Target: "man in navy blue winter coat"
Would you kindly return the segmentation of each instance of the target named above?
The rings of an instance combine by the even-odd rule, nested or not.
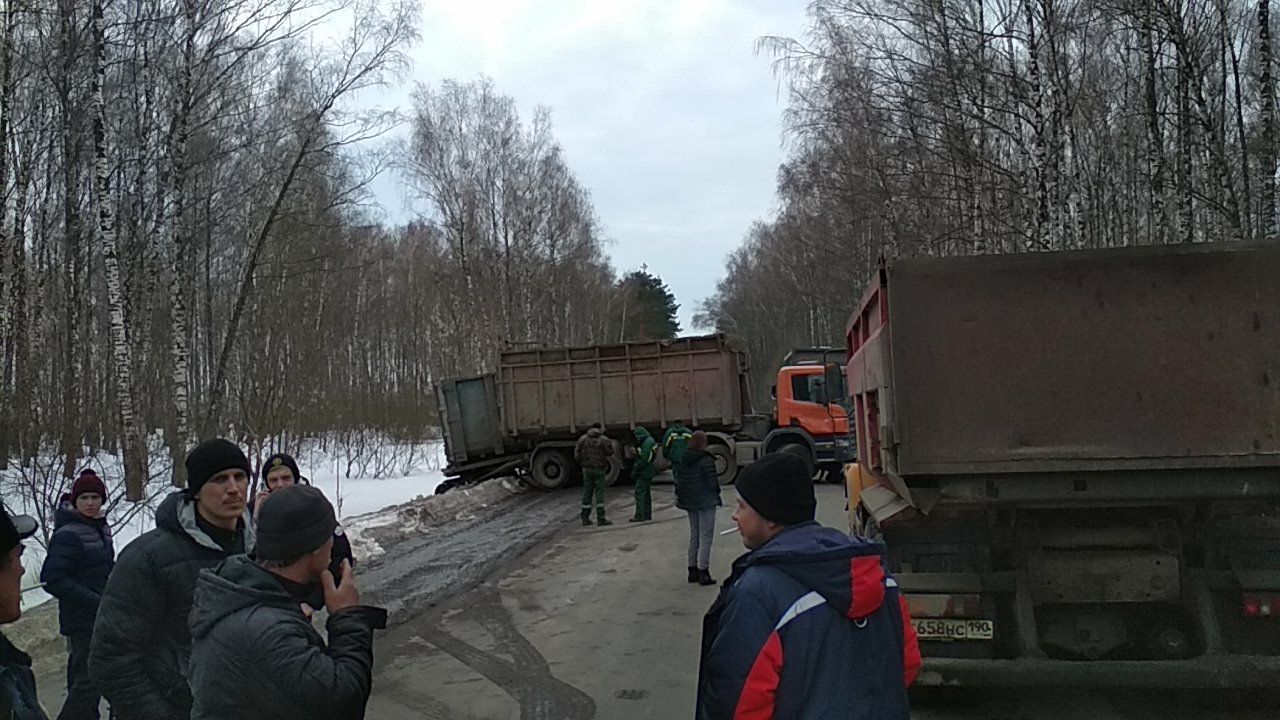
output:
[[[93,629],[102,595],[115,562],[111,531],[101,512],[107,493],[105,485],[92,469],[84,469],[55,512],[55,527],[41,575],[47,591],[59,600],[60,633],[66,636],[69,656],[67,670],[67,696],[57,720],[98,719],[100,696],[89,678],[88,661]]]
[[[733,516],[749,553],[734,561],[731,575],[705,619],[697,700],[697,720],[909,720],[907,690],[920,666],[919,650],[903,599],[885,567],[882,546],[815,523],[816,504],[811,476],[804,460],[782,452],[751,464],[737,477],[738,507]]]

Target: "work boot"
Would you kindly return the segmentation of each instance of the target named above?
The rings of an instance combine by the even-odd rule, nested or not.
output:
[[[596,522],[597,526],[610,526],[614,523],[606,519],[601,518]]]
[[[699,575],[698,568],[692,566],[688,568],[688,583],[697,583],[699,580]]]
[[[592,524],[591,520],[587,517],[583,517],[585,518],[582,518],[582,525],[585,526],[591,526]]]
[[[699,585],[704,586],[716,585],[716,581],[711,577],[708,569],[698,569],[698,577],[697,581]]]
[[[628,520],[628,522],[632,523],[643,522],[645,518],[638,517],[634,517]]]

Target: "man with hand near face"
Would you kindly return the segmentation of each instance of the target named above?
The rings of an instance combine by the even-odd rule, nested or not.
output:
[[[190,680],[194,702],[192,720],[249,720],[294,717],[321,720],[359,720],[371,692],[374,630],[386,627],[386,610],[360,605],[359,592],[347,561],[336,578],[328,569],[337,523],[333,508],[319,489],[297,485],[278,489],[259,507],[255,559],[238,556],[200,574],[191,621],[193,642]],[[310,599],[318,587],[328,614],[328,645],[310,623]]]
[[[0,507],[0,625],[13,623],[21,617],[21,586],[24,570],[21,559],[24,549],[22,541],[32,536],[39,529],[35,519],[24,515],[11,516],[6,508]],[[7,720],[47,720],[47,716],[38,701],[35,680],[30,656],[15,647],[4,635],[0,633],[0,718]]]
[[[68,656],[67,675],[67,696],[57,720],[95,720],[99,718],[100,694],[94,687],[87,672],[92,633],[102,596],[115,563],[112,535],[102,510],[107,491],[105,484],[92,469],[84,469],[55,513],[55,529],[41,573],[41,579],[49,593],[58,599],[60,631],[67,639]]]
[[[297,485],[310,485],[309,481],[301,475],[296,460],[290,455],[283,453],[277,453],[266,459],[261,468],[263,489],[259,491],[250,507],[250,512],[256,515],[258,509],[274,493],[285,488]],[[355,561],[351,545],[342,527],[338,524],[333,534],[333,543],[329,571],[340,583],[343,576],[341,569],[344,561],[354,567]],[[317,586],[314,590],[312,606],[318,608],[324,603]]]
[[[775,453],[748,465],[735,481],[739,499],[733,516],[748,552],[736,560],[720,594],[704,620],[696,715],[699,720],[729,720],[740,717],[810,720],[851,719],[910,720],[906,689],[913,681],[921,663],[917,639],[897,583],[888,573],[882,544],[854,537],[815,522],[816,500],[810,471],[805,461],[790,453]]]
[[[117,720],[173,720],[189,718],[192,701],[187,679],[191,640],[188,621],[199,571],[219,565],[225,558],[251,551],[255,540],[246,507],[250,466],[245,454],[233,443],[218,438],[200,444],[186,456],[188,489],[169,495],[156,511],[156,527],[125,547],[108,582],[94,628],[89,667],[92,680],[108,699]]]

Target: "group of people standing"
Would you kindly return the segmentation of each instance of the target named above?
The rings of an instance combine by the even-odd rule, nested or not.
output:
[[[906,693],[921,665],[920,651],[905,600],[888,569],[883,545],[815,522],[817,505],[811,470],[803,459],[789,453],[770,454],[748,465],[735,479],[737,501],[732,517],[747,552],[732,563],[730,575],[704,619],[695,716],[700,720],[728,720],[742,717],[805,720],[860,717],[900,720],[910,718]],[[710,556],[722,490],[707,435],[676,422],[664,433],[660,448],[672,466],[677,507],[687,513],[689,523],[688,582],[715,586],[710,573]],[[603,503],[604,477],[616,448],[598,424],[579,440],[576,456],[584,469],[582,523],[589,526],[593,498],[601,526],[606,524]],[[651,490],[658,444],[644,428],[635,429],[637,453],[631,473],[636,482],[636,523],[652,519]]]
[[[324,494],[307,484],[292,456],[270,456],[261,468],[264,489],[250,502],[249,479],[253,472],[245,454],[231,441],[216,439],[199,444],[185,459],[188,487],[166,497],[155,513],[156,527],[128,545],[116,560],[110,530],[101,510],[107,497],[106,484],[91,470],[82,471],[58,509],[41,580],[58,600],[60,627],[68,646],[68,694],[58,720],[98,719],[100,699],[105,696],[118,720],[228,719],[302,717],[344,719],[362,717],[371,688],[373,630],[386,626],[385,610],[361,605],[350,547]],[[0,636],[0,719],[44,720],[28,658]],[[0,623],[12,622],[20,616],[21,541],[37,531],[33,519],[4,512],[0,529]],[[327,641],[313,628],[312,613],[327,609]]]
[[[718,474],[714,460],[708,452],[709,438],[704,432],[691,430],[677,419],[665,432],[660,445],[644,427],[634,429],[635,453],[631,473],[635,486],[635,512],[630,522],[652,521],[652,501],[651,486],[658,469],[658,449],[670,463],[675,483],[676,506],[687,513],[689,521],[688,582],[707,586],[716,584],[710,573],[710,554],[715,532],[715,512],[722,504]],[[604,501],[604,488],[610,465],[617,457],[617,446],[604,432],[602,425],[596,422],[577,442],[574,455],[583,472],[581,519],[584,526],[592,526],[591,513],[594,508],[597,526],[612,525],[607,519]]]

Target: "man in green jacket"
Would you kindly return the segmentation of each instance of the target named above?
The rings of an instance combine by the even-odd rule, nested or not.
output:
[[[692,431],[683,424],[681,420],[674,420],[663,436],[662,445],[664,456],[674,467],[679,462],[688,443],[692,436]]]
[[[638,444],[638,452],[632,467],[632,475],[635,486],[635,500],[636,504],[635,515],[629,522],[640,522],[652,520],[651,485],[653,479],[656,474],[655,462],[657,442],[644,427],[637,427],[634,432],[635,437]]]

